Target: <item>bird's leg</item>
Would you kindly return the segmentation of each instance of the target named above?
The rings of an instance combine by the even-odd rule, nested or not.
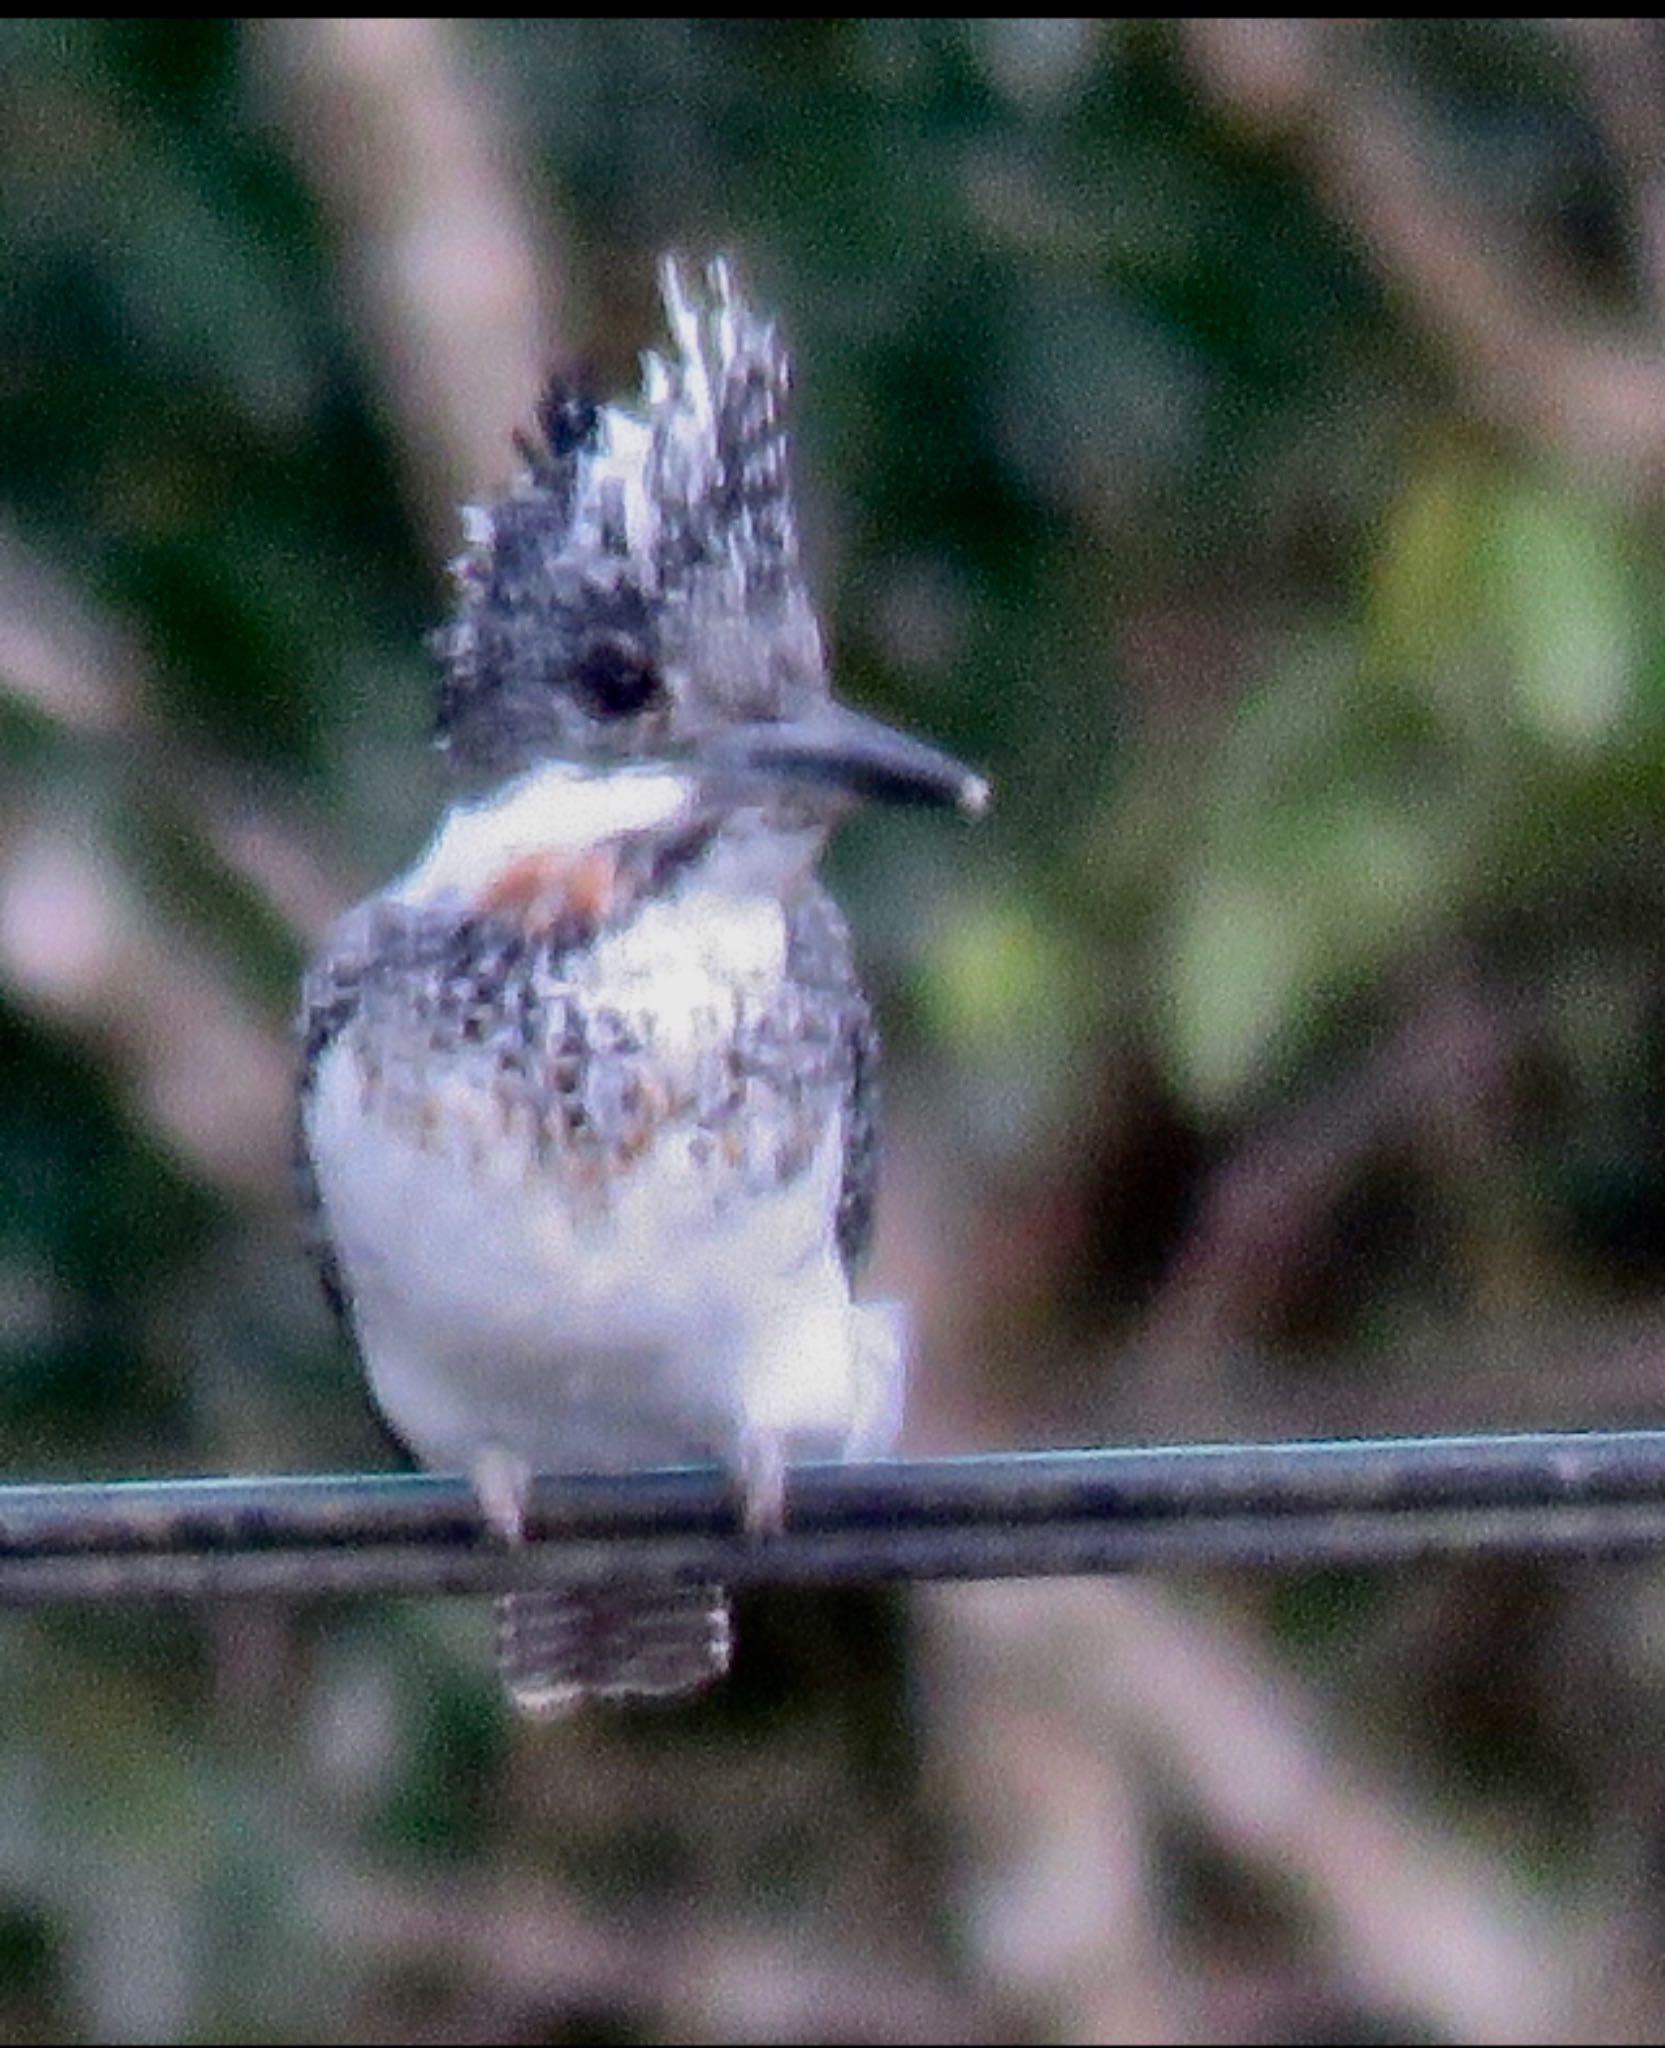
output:
[[[747,1423],[740,1432],[736,1470],[740,1490],[743,1525],[749,1534],[761,1536],[779,1532],[785,1524],[785,1441],[779,1429]]]
[[[525,1459],[494,1442],[484,1447],[473,1459],[470,1478],[487,1524],[508,1544],[515,1547],[527,1541],[526,1518],[533,1472]]]

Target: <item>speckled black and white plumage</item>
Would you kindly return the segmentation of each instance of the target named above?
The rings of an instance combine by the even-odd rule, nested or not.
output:
[[[877,1030],[856,978],[848,925],[826,890],[808,881],[785,907],[786,976],[742,1009],[732,1033],[711,1037],[691,1086],[667,1098],[648,1023],[587,983],[586,968],[603,926],[590,916],[533,935],[505,916],[441,913],[377,898],[347,919],[308,974],[304,992],[300,1094],[303,1125],[322,1057],[344,1039],[352,1045],[368,1100],[388,1119],[422,1125],[436,1064],[444,1064],[487,1096],[501,1130],[490,1142],[523,1146],[540,1169],[564,1177],[575,1203],[599,1204],[646,1143],[680,1127],[694,1158],[726,1159],[724,1200],[778,1185],[803,1170],[833,1115],[845,1133],[834,1235],[847,1275],[856,1278],[870,1249],[877,1176]],[[302,1195],[328,1295],[339,1312],[350,1313],[350,1293],[334,1262],[307,1146],[301,1146]]]
[[[894,1443],[902,1355],[894,1311],[850,1299],[850,1275],[865,1247],[872,1207],[874,1035],[841,916],[796,849],[794,876],[747,882],[760,843],[775,860],[790,837],[744,812],[706,833],[669,816],[655,858],[633,832],[610,867],[609,903],[540,925],[478,905],[454,880],[456,825],[411,876],[349,917],[309,978],[303,1124],[324,1230],[378,1399],[397,1431],[429,1465],[473,1470],[499,1523],[532,1469],[606,1468],[717,1457],[733,1468],[750,1515],[770,1519],[785,1454],[878,1455]],[[499,1635],[504,1654],[568,1664],[509,1671],[516,1698],[531,1709],[654,1691],[712,1676],[728,1649],[722,1600],[630,1590],[511,1597]],[[633,792],[698,807],[699,789],[665,775]],[[529,791],[557,801],[566,770],[534,771]],[[566,795],[610,796],[580,771]]]
[[[773,326],[748,308],[726,263],[716,262],[702,280],[669,261],[662,278],[675,352],[644,356],[644,410],[595,406],[557,385],[540,407],[541,444],[522,444],[527,466],[502,502],[464,512],[469,545],[453,566],[457,611],[434,642],[446,665],[438,722],[442,747],[462,775],[497,777],[542,754],[627,759],[739,719],[796,717],[829,694],[819,627],[799,561],[784,416],[790,369]]]
[[[876,1158],[874,1030],[841,913],[813,875],[824,837],[851,800],[817,786],[748,777],[703,741],[765,721],[801,721],[830,701],[819,631],[799,566],[782,419],[787,367],[772,328],[748,309],[725,265],[696,280],[671,264],[663,277],[674,352],[648,358],[641,412],[550,392],[523,473],[502,503],[468,512],[454,619],[442,632],[441,743],[466,790],[414,869],[344,918],[305,984],[301,1105],[303,1175],[330,1286],[351,1321],[378,1400],[399,1435],[431,1466],[471,1471],[493,1521],[518,1537],[530,1472],[717,1458],[730,1465],[752,1520],[777,1516],[786,1454],[883,1455],[898,1429],[903,1346],[897,1311],[850,1296],[871,1235]],[[510,1597],[499,1638],[511,1697],[534,1714],[603,1698],[682,1691],[716,1674],[728,1657],[726,1606],[718,1589],[629,1586]]]

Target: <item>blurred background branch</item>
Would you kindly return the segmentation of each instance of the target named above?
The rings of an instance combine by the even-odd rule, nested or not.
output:
[[[1199,81],[1238,119],[1288,137],[1321,195],[1465,380],[1475,410],[1549,450],[1597,465],[1605,477],[1657,492],[1665,478],[1665,331],[1647,329],[1635,316],[1603,322],[1544,243],[1522,234],[1505,205],[1477,206],[1410,91],[1362,49],[1357,23],[1287,19],[1207,20],[1185,25]],[[1648,132],[1648,69],[1659,66],[1648,23],[1567,26],[1584,57],[1594,100],[1611,129],[1626,173],[1644,176],[1658,137]],[[1637,255],[1652,287],[1650,192],[1635,183]],[[1631,80],[1621,108],[1613,74],[1620,69]]]
[[[335,241],[341,280],[353,306],[375,387],[388,410],[390,438],[404,458],[411,509],[434,553],[447,556],[458,548],[457,505],[490,492],[503,479],[507,428],[524,418],[548,374],[565,356],[561,237],[549,206],[532,207],[525,149],[512,132],[503,105],[447,21],[413,18],[272,19],[259,25],[256,61]]]

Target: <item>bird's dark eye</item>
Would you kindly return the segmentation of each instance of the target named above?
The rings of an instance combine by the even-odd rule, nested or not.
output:
[[[599,715],[610,718],[630,716],[640,712],[658,694],[661,684],[658,672],[645,647],[631,635],[613,633],[591,635],[579,652],[575,674],[576,686]]]

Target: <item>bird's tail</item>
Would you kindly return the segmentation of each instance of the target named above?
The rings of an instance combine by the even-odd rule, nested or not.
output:
[[[730,1608],[725,1590],[712,1584],[615,1587],[550,1587],[501,1595],[496,1604],[498,1661],[509,1700],[519,1712],[533,1718],[556,1718],[590,1701],[672,1697],[696,1690],[723,1675],[731,1658]]]

